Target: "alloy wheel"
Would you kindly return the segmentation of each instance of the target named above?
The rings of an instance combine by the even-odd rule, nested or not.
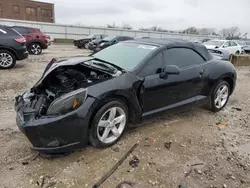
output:
[[[98,123],[97,130],[97,134],[98,138],[102,143],[109,144],[115,141],[120,137],[124,130],[126,123],[126,114],[122,108],[118,107],[113,107],[109,109],[103,114]]]
[[[13,62],[13,60],[12,56],[7,53],[0,53],[0,67],[5,67],[5,68],[10,66]]]
[[[214,103],[216,108],[218,108],[218,109],[223,107],[226,103],[229,95],[229,89],[227,85],[221,85],[217,91],[215,97]]]
[[[88,43],[85,43],[84,45],[85,49],[88,49]]]
[[[32,44],[31,48],[31,52],[36,55],[40,54],[42,50],[40,45],[38,44]]]

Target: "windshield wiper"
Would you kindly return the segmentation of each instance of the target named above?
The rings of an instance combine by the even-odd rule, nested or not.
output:
[[[104,70],[114,73],[118,72],[117,71],[117,70],[116,66],[114,66],[111,64],[107,63],[104,61],[96,59],[93,59],[93,60],[85,62],[82,63],[85,64],[89,66],[98,67],[102,69],[106,69]]]
[[[103,68],[113,71],[111,72],[115,72],[116,68],[113,67],[113,66],[105,64],[106,63],[92,62],[92,64],[103,67]]]
[[[89,55],[95,59],[93,60],[96,60],[105,64],[107,64],[113,67],[114,68],[116,69],[114,70],[119,70],[123,72],[127,72],[122,68],[120,67],[115,64],[108,62],[102,59],[97,58],[94,56],[93,56]]]

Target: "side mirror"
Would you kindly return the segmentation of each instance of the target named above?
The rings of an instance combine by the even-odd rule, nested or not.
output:
[[[119,41],[115,40],[111,43],[115,44],[118,43],[118,42]]]
[[[229,46],[227,45],[223,45],[223,48],[227,48]]]
[[[167,79],[168,77],[168,75],[176,75],[180,74],[180,70],[177,66],[173,65],[168,65],[162,70],[164,71],[160,73],[159,77],[162,79]]]

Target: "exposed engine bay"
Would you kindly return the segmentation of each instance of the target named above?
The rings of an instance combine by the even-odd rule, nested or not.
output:
[[[33,87],[33,92],[37,94],[41,94],[45,92],[48,98],[52,100],[66,93],[70,92],[79,88],[85,88],[95,83],[97,83],[105,80],[111,77],[109,74],[80,65],[76,66],[74,66],[60,67],[56,69],[45,78],[42,83],[38,87],[34,88]]]
[[[79,64],[74,66],[62,66],[57,68],[47,75],[37,87],[34,87],[22,97],[23,101],[23,104],[26,108],[27,114],[32,113],[35,119],[45,115],[51,103],[56,99],[66,94],[76,90],[80,88],[85,88],[89,86],[106,80],[112,78],[112,75],[102,71]]]

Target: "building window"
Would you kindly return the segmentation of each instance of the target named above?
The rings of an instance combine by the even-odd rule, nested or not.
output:
[[[36,9],[34,8],[26,7],[26,14],[31,15],[36,15]]]
[[[20,13],[19,6],[17,5],[13,5],[13,13],[15,13],[19,14]]]
[[[45,17],[52,17],[52,11],[47,9],[42,9],[42,16]]]

